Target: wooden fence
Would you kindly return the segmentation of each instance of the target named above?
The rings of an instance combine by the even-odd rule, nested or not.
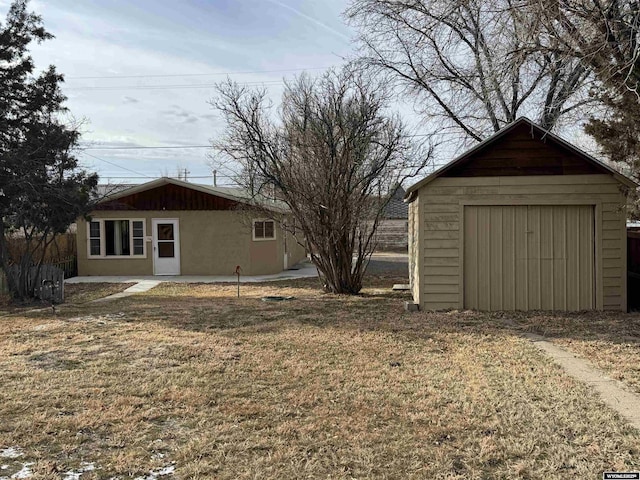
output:
[[[64,270],[53,265],[43,265],[39,268],[30,266],[27,280],[29,290],[33,289],[37,298],[59,304],[64,301]],[[8,268],[11,275],[18,275],[19,268],[16,264]],[[6,285],[6,278],[3,274],[4,282]]]
[[[627,267],[628,277],[627,288],[628,310],[636,310],[640,309],[640,229],[634,228],[630,228],[627,232]]]
[[[44,263],[50,264],[58,261],[76,255],[76,233],[65,233],[57,236],[53,242],[49,244],[44,253]],[[25,238],[19,235],[15,235],[7,238],[7,245],[9,256],[16,264],[26,249]],[[34,258],[38,259],[43,254],[42,249],[37,249],[31,253]]]
[[[6,278],[4,273],[1,269],[0,272],[0,295],[5,295],[9,293],[9,290]]]
[[[69,278],[77,275],[76,237],[76,233],[66,233],[56,237],[54,241],[49,245],[44,253],[44,263],[43,268],[49,273],[49,267],[54,267],[60,269],[63,273],[63,278]],[[9,257],[17,264],[26,247],[24,238],[19,235],[15,235],[7,238],[7,244]],[[4,272],[0,271],[0,294],[5,294],[9,293],[8,284]],[[42,250],[34,251],[34,257],[37,258],[42,254]],[[47,279],[46,276],[39,280]],[[50,280],[52,280],[57,277],[53,276]]]
[[[69,278],[77,276],[77,255],[73,255],[68,257],[57,260],[46,264],[62,269],[64,273],[64,278]]]
[[[74,255],[42,266],[40,276],[29,281],[36,282],[42,290],[42,286],[43,279],[47,285],[46,289],[60,291],[53,296],[56,302],[62,302],[64,295],[64,279],[72,277],[77,275],[77,257]],[[0,294],[9,294],[8,283],[4,272],[0,269]],[[44,292],[46,298],[38,297],[46,300],[50,300],[51,293]],[[32,268],[34,275],[37,270],[36,266]],[[60,299],[58,301],[58,295],[61,295]],[[49,284],[48,280],[54,283]]]

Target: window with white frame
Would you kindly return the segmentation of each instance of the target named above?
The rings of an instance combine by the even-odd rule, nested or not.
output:
[[[101,256],[101,221],[91,221],[89,224],[89,256]]]
[[[275,239],[275,222],[272,220],[253,220],[253,240],[270,240]]]
[[[88,225],[88,252],[90,257],[118,257],[145,256],[145,243],[144,238],[145,224],[144,220],[138,219],[102,219],[90,221]]]

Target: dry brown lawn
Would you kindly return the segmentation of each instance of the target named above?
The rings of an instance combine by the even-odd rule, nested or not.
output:
[[[413,314],[402,311],[403,294],[390,294],[391,278],[374,278],[361,297],[321,295],[312,279],[243,286],[238,300],[234,285],[163,284],[147,293],[110,302],[62,307],[56,317],[44,312],[0,319],[0,468],[0,478],[26,466],[37,479],[64,479],[64,472],[86,470],[79,478],[289,479],[300,478],[444,478],[448,479],[519,478],[601,478],[602,470],[640,470],[640,434],[602,404],[587,387],[573,380],[497,317],[466,312]],[[295,296],[292,301],[262,302],[264,295]],[[15,458],[1,457],[7,447],[22,455]]]
[[[65,303],[70,304],[81,304],[121,292],[136,284],[134,283],[92,283],[70,284],[65,284]]]
[[[135,284],[136,283],[86,283],[82,284],[65,284],[65,304],[80,304],[118,293]],[[44,302],[39,300],[35,300],[22,303],[14,301],[9,294],[2,294],[0,297],[0,316],[22,312],[34,309],[49,307],[51,302]]]
[[[515,321],[522,329],[546,336],[555,343],[568,349],[587,359],[611,377],[620,381],[633,391],[640,394],[640,313],[636,312],[627,314],[616,312],[580,312],[557,314],[542,313],[522,314],[509,314],[509,318]]]

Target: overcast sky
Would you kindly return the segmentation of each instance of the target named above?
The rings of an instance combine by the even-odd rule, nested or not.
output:
[[[81,156],[83,165],[99,173],[102,181],[138,183],[163,174],[175,175],[178,166],[187,168],[193,181],[207,182],[211,173],[205,148],[118,150],[114,147],[206,146],[221,130],[222,124],[217,114],[207,102],[214,96],[213,84],[222,80],[229,74],[236,81],[265,86],[277,100],[282,89],[283,77],[290,78],[306,69],[315,74],[328,67],[340,65],[353,50],[352,33],[344,24],[341,15],[349,0],[81,0],[32,0],[29,7],[42,15],[46,29],[56,37],[31,48],[38,69],[53,63],[66,78],[63,89],[68,98],[67,105],[76,118],[84,120],[82,141],[89,146]],[[3,23],[10,1],[0,0],[0,17]],[[220,170],[219,183],[224,183],[226,171]]]

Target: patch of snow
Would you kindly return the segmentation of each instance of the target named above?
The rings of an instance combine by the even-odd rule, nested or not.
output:
[[[47,329],[53,328],[57,326],[56,324],[50,324],[52,323],[48,324],[41,324],[34,327],[33,330],[36,331],[49,330]]]
[[[33,473],[30,468],[34,463],[33,462],[29,462],[24,464],[21,470],[13,474],[10,478],[13,479],[27,479],[32,477]]]
[[[163,476],[173,474],[175,471],[175,466],[173,465],[169,465],[171,466],[167,466],[159,470],[157,473],[158,476]]]
[[[80,467],[77,471],[70,470],[64,474],[63,480],[80,480],[83,473],[95,470],[94,464],[92,463],[83,462]]]
[[[82,316],[70,318],[68,321],[73,322],[73,321],[80,322],[97,322],[103,324],[107,321],[120,320],[126,317],[124,312],[117,312],[119,313],[108,314],[96,316],[92,315]]]
[[[7,458],[15,458],[19,457],[23,455],[19,448],[15,447],[9,447],[3,450],[0,450],[0,457]]]

